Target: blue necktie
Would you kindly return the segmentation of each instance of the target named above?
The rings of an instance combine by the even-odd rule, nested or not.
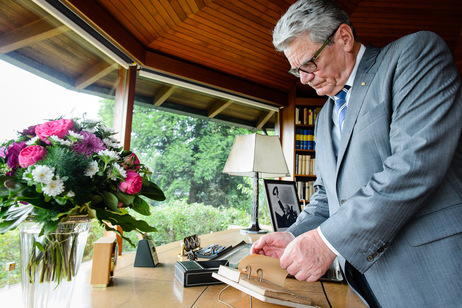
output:
[[[338,118],[338,123],[340,131],[341,134],[342,130],[343,124],[345,118],[347,107],[346,96],[351,86],[345,85],[343,89],[338,93],[335,95],[336,99],[335,102],[335,106]]]

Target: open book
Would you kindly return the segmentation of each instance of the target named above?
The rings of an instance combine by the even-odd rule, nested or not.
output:
[[[282,305],[292,307],[308,308],[317,306],[311,306],[311,300],[303,295],[297,294],[290,290],[284,287],[286,277],[288,273],[279,266],[279,260],[274,258],[260,255],[250,255],[239,262],[238,269],[231,268],[226,266],[220,266],[218,272],[212,274],[213,277],[223,282],[264,302]]]

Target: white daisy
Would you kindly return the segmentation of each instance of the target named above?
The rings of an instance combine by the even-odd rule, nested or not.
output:
[[[96,161],[91,161],[84,174],[87,176],[89,176],[91,178],[99,171],[98,164],[98,162]]]
[[[123,178],[125,179],[127,176],[126,170],[122,169],[124,168],[122,167],[116,163],[113,163],[112,165],[115,170],[117,170],[116,174],[117,173],[120,174],[122,177]]]
[[[51,135],[53,136],[48,137],[57,143],[61,145],[67,146],[71,146],[72,143],[71,142],[67,140],[61,139],[55,135]]]
[[[48,184],[52,181],[54,174],[54,169],[44,165],[37,165],[33,171],[32,169],[32,176],[34,181],[39,183]]]
[[[75,194],[71,189],[66,195],[66,197],[71,198],[75,196]]]
[[[50,183],[49,183],[43,187],[43,193],[47,195],[52,197],[57,196],[63,192],[65,188],[64,187],[64,181],[62,181],[58,176],[57,179],[50,181]]]
[[[104,132],[115,133],[115,131],[111,128],[108,127],[104,125],[100,125],[100,127]]]
[[[93,134],[97,132],[97,131],[96,127],[92,127],[94,128],[85,128],[81,130],[84,131],[85,131]]]
[[[105,157],[103,156],[113,159],[118,159],[119,157],[118,153],[114,151],[108,150],[103,150],[97,153],[101,157]]]
[[[77,139],[84,139],[84,137],[80,134],[73,131],[69,131],[69,135]]]
[[[37,144],[36,143],[39,138],[40,137],[36,136],[32,138],[25,143],[30,146],[31,145]]]
[[[119,142],[116,140],[112,138],[105,138],[102,140],[104,144],[108,147],[117,148],[119,147]]]

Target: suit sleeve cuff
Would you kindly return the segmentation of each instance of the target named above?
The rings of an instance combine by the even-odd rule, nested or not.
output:
[[[338,251],[334,248],[324,236],[321,230],[320,225],[316,230],[325,244],[327,245],[330,250],[338,256],[340,255]]]

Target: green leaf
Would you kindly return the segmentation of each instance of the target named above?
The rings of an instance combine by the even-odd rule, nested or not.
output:
[[[19,205],[10,207],[9,211],[5,214],[3,220],[8,221],[17,220],[23,218],[25,219],[31,213],[33,209],[33,206],[29,204],[23,204]]]
[[[102,196],[95,194],[91,196],[91,204],[95,205],[101,203],[103,200]]]
[[[19,224],[25,220],[32,211],[33,210],[33,206],[29,205],[23,205],[19,206],[16,206],[9,208],[8,212],[6,212],[3,216],[3,221],[0,225],[0,234],[4,233],[9,230],[15,229]]]
[[[112,210],[116,212],[120,212],[120,210],[118,206],[118,201],[117,197],[113,194],[107,191],[100,192],[103,199],[103,202]]]
[[[116,192],[116,197],[117,197],[119,202],[122,202],[125,206],[129,206],[130,205],[134,202],[135,198],[135,196],[133,195],[129,195],[125,193],[123,193],[119,191]]]
[[[16,223],[13,221],[8,221],[0,223],[0,234],[2,234],[17,227],[17,225],[13,225]]]
[[[6,187],[2,185],[1,187],[0,185],[0,196],[1,198],[8,197],[10,193],[10,192]]]
[[[1,207],[0,208],[0,220],[4,215],[9,209],[9,206],[3,206]]]
[[[148,216],[151,214],[150,211],[150,207],[148,203],[144,200],[141,198],[137,196],[134,201],[132,209],[139,213],[143,215]]]
[[[145,196],[149,198],[150,199],[158,201],[164,201],[166,198],[163,192],[155,183],[148,181],[143,181],[143,185],[140,194]]]
[[[135,230],[142,232],[157,232],[157,229],[148,225],[145,221],[141,220],[137,220],[131,216],[127,213],[121,214],[122,213],[113,212],[101,209],[95,209],[97,218],[101,221],[107,221],[114,225],[119,225],[125,232],[129,232]]]
[[[58,227],[59,223],[59,220],[55,221],[48,221],[45,223],[41,232],[45,233],[43,234],[48,234],[55,231]]]
[[[35,243],[34,241],[34,244],[40,251],[45,252],[45,248],[44,247],[41,243],[36,241]]]
[[[16,182],[15,178],[11,176],[0,176],[0,182],[4,184],[0,187],[2,187],[2,192],[4,188],[9,194],[12,193],[14,194],[15,193],[20,190],[23,186],[21,183]]]
[[[132,247],[136,247],[137,246],[133,243],[129,237],[123,236],[125,235],[118,230],[119,229],[114,229],[106,224],[104,226],[106,231],[115,232],[121,237],[129,243]]]

